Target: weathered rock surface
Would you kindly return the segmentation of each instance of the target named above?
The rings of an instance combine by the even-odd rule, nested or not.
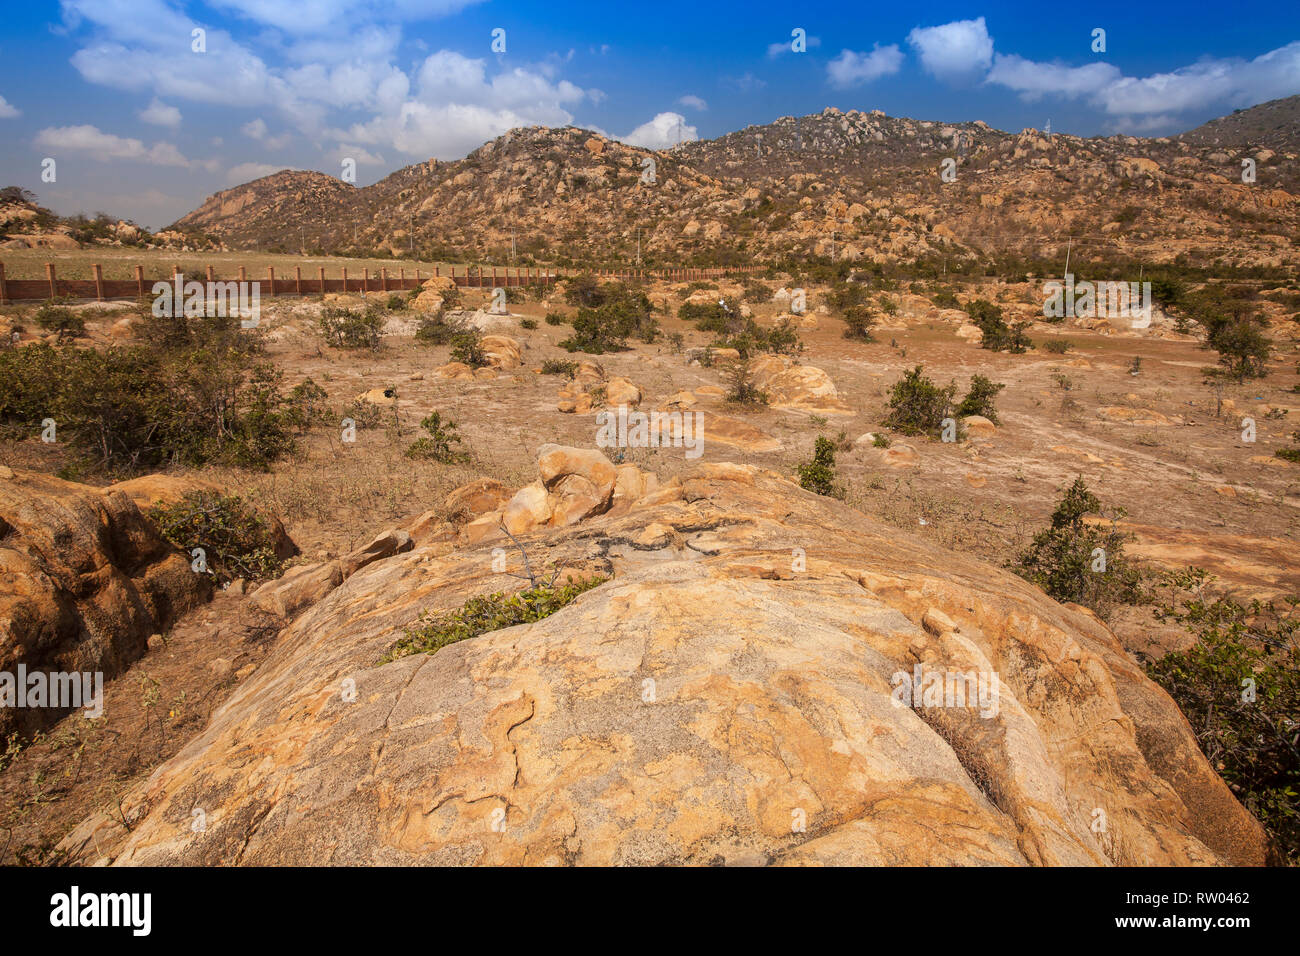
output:
[[[0,477],[0,672],[15,674],[20,663],[30,672],[103,672],[106,679],[116,675],[145,653],[149,635],[168,628],[180,614],[211,597],[210,579],[191,570],[188,557],[165,540],[124,491],[103,491],[39,473],[6,469]],[[0,740],[13,730],[25,734],[51,725],[66,709],[0,706]]]
[[[76,860],[126,864],[707,864],[1170,864],[1259,863],[1265,854],[1261,832],[1204,760],[1184,719],[1096,617],[1053,602],[1018,577],[907,535],[751,466],[705,464],[621,508],[568,527],[540,529],[523,537],[534,565],[614,577],[548,618],[382,665],[376,663],[422,611],[452,610],[473,595],[519,586],[515,579],[492,571],[491,542],[450,553],[425,547],[364,566],[282,633],[277,648],[192,742],[121,801],[132,830],[103,817],[89,818],[63,842]],[[997,675],[996,707],[905,705],[895,699],[896,676],[931,672]],[[206,831],[191,831],[192,808],[206,809]]]

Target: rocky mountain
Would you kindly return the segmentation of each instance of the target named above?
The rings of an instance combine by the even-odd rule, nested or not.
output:
[[[1300,218],[1294,97],[1240,112],[1177,138],[1077,137],[1029,129],[1009,134],[978,122],[947,124],[829,108],[814,116],[793,117],[653,153],[574,129],[515,129],[456,162],[416,163],[368,187],[355,188],[320,173],[283,172],[216,194],[172,228],[215,236],[230,246],[357,252],[376,248],[426,257],[506,262],[513,248],[516,262],[577,260],[627,264],[638,255],[647,263],[725,263],[811,256],[879,263],[979,259],[1022,265],[1063,257],[1067,237],[1091,251],[1092,259],[1274,268],[1297,261],[1292,237]],[[1256,160],[1256,181],[1242,182],[1241,159]]]
[[[458,512],[482,515],[457,529],[431,514],[379,537],[354,560],[300,571],[316,582],[311,594],[282,581],[266,586],[302,608],[267,659],[192,741],[117,804],[129,828],[102,814],[87,820],[61,844],[73,861],[124,864],[1028,864],[1109,865],[1261,863],[1264,835],[1203,757],[1185,719],[1096,616],[1052,601],[1018,577],[900,532],[757,466],[710,462],[665,482],[631,464],[616,467],[596,451],[550,445],[539,450],[540,479],[505,501],[482,482],[453,494]],[[544,620],[385,662],[386,653],[423,611],[447,611],[480,593],[516,587],[522,559],[497,524],[503,515],[533,559],[570,575],[610,578]],[[195,807],[204,810],[205,829],[190,826]],[[956,703],[954,674],[970,678]],[[509,548],[505,574],[492,554]]]

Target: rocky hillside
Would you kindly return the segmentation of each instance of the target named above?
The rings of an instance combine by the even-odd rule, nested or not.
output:
[[[1176,138],[1191,145],[1225,148],[1267,148],[1271,150],[1294,152],[1300,149],[1300,95],[1265,102],[1249,109],[1236,110],[1231,114],[1211,121]]]
[[[154,234],[131,221],[118,219],[106,213],[98,213],[93,216],[60,216],[40,204],[33,193],[15,186],[0,188],[0,249],[77,249],[86,245],[109,246],[123,246],[146,249],[167,248],[185,251],[214,248],[219,244],[190,230],[187,234],[171,229]]]
[[[481,482],[455,500],[462,517],[481,516],[458,528],[423,518],[376,540],[359,559],[314,575],[314,589],[267,659],[189,744],[120,802],[127,828],[103,815],[90,818],[62,842],[73,860],[127,864],[1054,864],[1099,865],[1261,863],[1263,834],[1203,758],[1184,717],[1093,615],[1052,601],[1019,578],[895,530],[755,466],[711,462],[664,483],[633,465],[613,466],[597,452],[547,445],[539,454],[540,479],[506,500]],[[509,548],[507,572],[522,571],[520,555],[493,524],[504,516],[539,567],[610,579],[543,620],[383,663],[386,653],[423,611],[454,610],[470,597],[520,585],[494,561],[493,549]],[[968,675],[989,693],[983,699],[899,698],[906,678]]]
[[[216,194],[173,228],[212,234],[234,246],[335,251],[381,248],[424,256],[506,261],[513,237],[518,261],[600,260],[629,264],[638,250],[648,263],[729,262],[810,256],[887,263],[976,257],[1029,264],[1062,256],[1067,235],[1101,259],[1272,267],[1295,263],[1300,190],[1293,97],[1218,120],[1234,132],[1211,136],[1212,124],[1177,138],[1085,138],[1027,130],[1013,135],[978,122],[946,124],[831,109],[653,153],[572,129],[516,129],[453,163],[416,163],[367,188],[354,188],[319,173],[284,172]],[[1241,158],[1256,159],[1257,180],[1241,182]],[[642,180],[650,160],[655,164],[653,184]],[[942,178],[946,159],[956,179]]]

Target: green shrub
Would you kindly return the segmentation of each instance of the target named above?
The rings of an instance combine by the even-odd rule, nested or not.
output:
[[[335,423],[337,419],[326,403],[328,398],[326,391],[308,377],[290,390],[286,405],[289,421],[302,432],[314,425]]]
[[[548,359],[543,361],[541,368],[543,374],[550,374],[563,375],[570,379],[574,378],[579,367],[578,362],[570,360]]]
[[[724,379],[726,386],[726,400],[735,404],[748,405],[766,405],[770,399],[767,393],[758,387],[755,381],[751,359],[743,352],[740,358],[729,363],[724,372]]]
[[[1047,352],[1054,354],[1065,354],[1072,348],[1072,344],[1069,340],[1061,339],[1051,339],[1043,343],[1042,348]]]
[[[939,436],[945,419],[954,417],[953,405],[957,388],[954,382],[941,388],[923,375],[923,366],[918,365],[892,386],[889,404],[890,410],[884,421],[884,425],[908,435],[922,435]]]
[[[41,305],[32,316],[32,320],[41,328],[50,332],[57,332],[62,336],[74,337],[84,334],[85,330],[84,321],[80,315],[70,308],[49,301]]]
[[[703,303],[683,303],[678,309],[678,317],[685,321],[695,322],[697,330],[725,335],[732,334],[744,328],[744,319],[741,315],[739,303],[735,299],[725,299]]]
[[[1204,345],[1218,352],[1222,373],[1240,383],[1249,378],[1264,378],[1267,374],[1267,361],[1271,351],[1272,341],[1262,333],[1266,326],[1263,320],[1254,314],[1206,318],[1207,335]]]
[[[566,319],[561,313],[549,312],[545,316],[545,323],[551,326],[559,326],[565,323]]]
[[[520,320],[520,327],[526,330],[534,330],[538,328],[537,320],[526,318]]]
[[[881,433],[873,435],[873,447],[881,448],[884,449],[890,447],[891,442],[887,435]]]
[[[1078,477],[1062,497],[1052,515],[1049,527],[1035,535],[1030,545],[1010,566],[1017,573],[1036,584],[1056,600],[1084,605],[1105,619],[1117,603],[1137,603],[1142,597],[1140,573],[1127,562],[1123,553],[1125,543],[1131,537],[1118,529],[1117,522],[1127,514],[1122,508],[1105,513],[1098,498],[1089,491],[1082,477]],[[1085,521],[1088,515],[1102,516],[1110,521],[1109,526]]]
[[[562,586],[540,585],[511,594],[500,592],[470,598],[459,610],[441,614],[423,613],[416,624],[405,629],[403,638],[393,645],[381,663],[385,663],[415,653],[431,654],[448,645],[502,629],[541,620],[553,614],[582,594],[606,581],[607,577],[595,576],[576,580],[570,576]]]
[[[274,535],[270,523],[240,497],[206,490],[195,490],[187,493],[175,503],[152,507],[148,513],[166,539],[188,554],[196,548],[202,548],[208,571],[219,585],[241,577],[251,581],[276,577],[283,562],[276,556]]]
[[[406,449],[405,456],[412,459],[432,460],[445,464],[457,463],[468,459],[468,455],[456,451],[453,446],[463,443],[461,437],[457,434],[458,426],[451,420],[443,421],[438,411],[434,411],[421,421],[421,426],[428,434],[419,438]]]
[[[957,309],[961,307],[958,298],[950,288],[940,288],[931,296],[931,300],[934,305],[941,309]]]
[[[366,430],[379,427],[382,423],[383,410],[380,406],[361,398],[358,398],[344,406],[340,414],[341,419],[351,420],[355,427],[359,430]]]
[[[450,344],[456,334],[465,330],[466,326],[466,321],[462,317],[449,318],[446,312],[440,310],[436,313],[422,317],[418,324],[414,337],[417,341],[427,345],[441,346]]]
[[[995,383],[981,375],[977,374],[972,377],[968,392],[956,409],[956,416],[980,415],[996,424],[1000,423],[994,403],[998,393],[1007,386],[1002,383]]]
[[[873,342],[871,330],[876,321],[875,313],[870,307],[863,305],[854,305],[845,309],[843,313],[843,319],[846,325],[843,337],[862,342]]]
[[[378,350],[384,321],[381,307],[375,302],[360,311],[337,306],[327,306],[323,308],[318,323],[321,334],[331,344],[339,348]]]
[[[1004,321],[1001,307],[983,299],[968,302],[966,309],[972,320],[982,331],[981,348],[993,351],[1008,351],[1015,354],[1024,353],[1032,345],[1025,331],[1029,324],[1025,322],[1018,322],[1011,327]]]
[[[257,361],[255,346],[226,342],[199,323],[185,345],[173,348],[162,342],[104,349],[54,348],[44,343],[0,352],[0,422],[10,434],[34,435],[45,417],[56,420],[60,442],[68,442],[78,469],[119,474],[158,469],[174,462],[195,466],[215,461],[260,469],[293,449],[294,414],[280,390],[280,374],[269,364]]]
[[[842,493],[835,483],[835,445],[829,438],[818,436],[815,442],[814,455],[811,461],[798,465],[797,470],[801,487],[819,495],[835,497],[842,497]]]
[[[1160,619],[1171,619],[1194,634],[1198,641],[1186,651],[1173,653],[1146,665],[1148,674],[1168,692],[1188,720],[1202,750],[1240,802],[1258,818],[1271,840],[1279,863],[1300,866],[1300,753],[1296,746],[1297,717],[1300,713],[1300,653],[1297,649],[1297,623],[1294,600],[1283,607],[1257,601],[1246,607],[1231,600],[1202,597],[1199,586],[1192,600],[1171,601],[1158,610]],[[1177,586],[1204,585],[1208,579],[1201,569],[1191,569],[1165,578]]]
[[[399,293],[393,293],[389,295],[386,304],[386,308],[390,311],[405,311],[409,306],[408,298]]]
[[[466,325],[452,335],[450,340],[451,346],[449,356],[451,361],[463,363],[471,368],[477,368],[486,367],[489,363],[489,358],[482,346],[482,334],[480,330],[470,325]]]

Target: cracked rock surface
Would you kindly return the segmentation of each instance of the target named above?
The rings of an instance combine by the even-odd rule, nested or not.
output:
[[[125,864],[1248,864],[1264,862],[1264,835],[1204,760],[1182,715],[1093,615],[1058,604],[1010,573],[918,540],[753,466],[702,464],[694,471],[585,521],[520,534],[534,567],[613,577],[548,618],[382,665],[376,663],[423,610],[454,610],[470,596],[520,587],[518,579],[493,571],[493,543],[436,538],[363,566],[288,625],[264,664],[212,718],[209,726],[122,802],[131,832],[106,817],[89,818],[62,843],[80,861]],[[931,672],[996,676],[996,708],[897,702],[895,675]],[[194,809],[204,810],[206,829],[191,831]],[[508,550],[508,571],[520,571],[520,554]]]

